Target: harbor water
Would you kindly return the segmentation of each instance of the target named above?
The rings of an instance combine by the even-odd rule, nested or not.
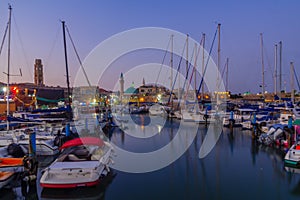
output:
[[[224,128],[216,144],[209,154],[203,158],[199,159],[199,151],[207,133],[207,128],[203,125],[199,125],[196,133],[188,132],[197,126],[191,122],[184,123],[175,119],[165,121],[162,126],[158,125],[157,129],[157,133],[148,137],[137,137],[133,134],[127,134],[131,129],[130,125],[122,124],[122,126],[111,129],[108,133],[108,137],[113,144],[118,147],[132,152],[143,153],[154,151],[162,148],[175,138],[178,133],[180,126],[185,126],[187,131],[181,134],[182,143],[187,142],[183,137],[190,138],[192,134],[195,134],[191,144],[185,152],[178,159],[166,166],[160,169],[143,173],[131,173],[113,169],[111,174],[101,181],[103,183],[96,187],[86,188],[78,188],[70,190],[58,190],[42,189],[39,185],[39,181],[33,186],[25,192],[21,190],[21,186],[17,184],[12,188],[7,188],[0,190],[0,199],[103,199],[107,200],[126,199],[201,199],[285,199],[299,199],[300,195],[300,174],[288,171],[284,166],[283,158],[285,154],[285,150],[277,147],[265,146],[259,144],[252,140],[251,131],[242,130],[239,128],[234,128],[233,133],[230,133],[228,128]],[[147,134],[145,127],[150,124],[153,118],[146,114],[130,116],[134,122],[134,126],[135,134]],[[142,164],[129,159],[126,162],[135,162],[129,164],[138,166]],[[41,169],[38,178],[40,177]]]

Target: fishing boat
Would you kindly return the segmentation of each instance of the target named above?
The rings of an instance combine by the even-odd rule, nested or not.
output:
[[[110,171],[109,166],[112,162],[111,157],[113,153],[113,148],[109,143],[104,141],[99,138],[91,137],[84,137],[71,140],[67,142],[61,147],[62,153],[50,166],[45,169],[41,178],[40,183],[41,187],[46,188],[65,188],[88,187],[94,186],[100,183],[102,177],[106,176]]]

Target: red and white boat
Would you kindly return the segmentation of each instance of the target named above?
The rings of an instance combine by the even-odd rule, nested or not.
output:
[[[113,147],[109,143],[104,141],[99,138],[93,137],[84,137],[71,140],[65,143],[61,148],[63,151],[61,155],[48,167],[44,170],[40,182],[41,187],[46,188],[64,188],[87,187],[94,186],[98,184],[103,176],[105,176],[110,172],[109,166],[112,162],[111,157],[113,153]]]

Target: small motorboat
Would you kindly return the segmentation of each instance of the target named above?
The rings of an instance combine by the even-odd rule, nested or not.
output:
[[[289,150],[286,154],[284,160],[285,165],[295,167],[300,167],[300,142],[296,142]]]
[[[61,146],[62,153],[50,166],[43,170],[43,174],[40,180],[41,187],[46,188],[66,188],[87,187],[94,186],[100,183],[101,178],[107,175],[110,171],[109,166],[112,162],[111,157],[113,153],[113,147],[109,143],[104,141],[99,138],[93,137],[83,137],[81,138],[77,138],[68,141]]]

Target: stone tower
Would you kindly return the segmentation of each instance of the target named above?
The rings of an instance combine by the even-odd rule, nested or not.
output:
[[[35,59],[34,70],[34,84],[40,86],[44,86],[43,70],[42,60],[40,59]]]

